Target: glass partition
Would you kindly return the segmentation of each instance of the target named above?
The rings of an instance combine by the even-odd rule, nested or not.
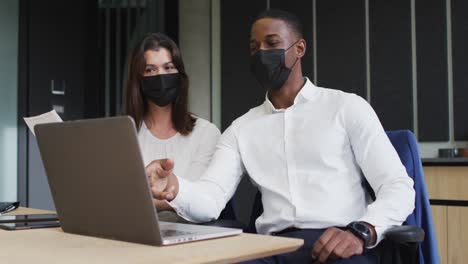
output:
[[[2,0],[0,3],[0,96],[0,201],[17,200],[17,118],[17,95],[18,87],[17,82],[18,77],[17,73],[18,69],[18,0]]]

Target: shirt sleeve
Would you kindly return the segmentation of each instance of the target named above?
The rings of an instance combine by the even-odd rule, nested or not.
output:
[[[178,177],[179,183],[179,192],[175,199],[169,203],[173,207],[177,214],[189,221],[198,223],[205,222],[217,219],[228,201],[233,195],[241,179],[242,175],[245,170],[239,153],[237,139],[232,125],[222,135],[216,147],[216,151],[210,164],[199,180],[194,182]]]
[[[193,155],[189,165],[186,170],[184,174],[189,174],[190,177],[186,177],[186,179],[199,179],[207,168],[211,160],[216,149],[216,146],[220,138],[220,133],[218,128],[209,122],[200,133],[199,141]]]
[[[415,201],[415,192],[413,186],[413,180],[408,176],[405,168],[401,162],[397,153],[385,132],[376,114],[372,108],[365,100],[358,96],[353,95],[352,99],[345,104],[344,111],[344,122],[355,157],[365,177],[374,191],[376,196],[376,200],[368,205],[366,213],[358,220],[370,223],[374,226],[377,234],[377,241],[376,246],[383,238],[384,232],[390,227],[402,224],[413,210]]]

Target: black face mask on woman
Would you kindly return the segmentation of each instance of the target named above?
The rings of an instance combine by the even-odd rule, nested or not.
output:
[[[179,93],[181,84],[180,73],[172,73],[170,74],[163,74],[152,76],[146,76],[142,78],[141,84],[141,88],[144,96],[153,102],[157,105],[161,107],[165,106],[171,103],[175,100]]]
[[[291,72],[291,70],[295,65],[298,59],[296,60],[291,68],[287,68],[285,64],[285,52],[295,45],[298,41],[296,42],[286,49],[279,49],[259,50],[251,56],[251,70],[253,74],[257,80],[264,89],[279,90],[284,84],[287,80]]]

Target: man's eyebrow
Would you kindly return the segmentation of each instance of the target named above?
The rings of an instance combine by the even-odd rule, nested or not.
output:
[[[282,38],[281,37],[279,34],[273,33],[275,34],[269,34],[264,37],[267,39],[268,39],[276,37]],[[254,38],[251,38],[250,41],[250,43],[252,43],[256,42]]]
[[[266,35],[265,39],[266,38],[280,37],[281,39],[280,35],[279,35],[275,33],[276,34],[270,34]]]

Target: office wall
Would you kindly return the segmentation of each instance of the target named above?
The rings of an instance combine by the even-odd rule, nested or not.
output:
[[[17,98],[18,86],[17,82],[18,74],[18,0],[4,0],[0,2],[0,99],[0,201],[17,200]]]
[[[195,114],[207,120],[211,120],[211,66],[210,45],[211,41],[210,34],[210,4],[211,0],[200,0],[196,1],[186,0],[179,0],[179,44],[186,68],[190,80],[189,101],[189,110]]]
[[[125,98],[125,83],[127,79],[128,65],[128,61],[131,50],[138,41],[146,34],[152,32],[162,32],[166,34],[178,44],[179,19],[178,14],[179,10],[178,1],[172,0],[153,0],[131,1],[98,1],[92,0],[99,5],[97,6],[98,18],[97,27],[100,46],[97,52],[100,56],[99,69],[103,83],[102,100],[98,100],[97,104],[103,104],[103,116],[113,116],[122,114]]]
[[[466,89],[468,65],[466,48],[468,40],[468,21],[466,1],[456,0],[396,0],[392,1],[372,0],[313,0],[309,1],[293,0],[286,1],[274,0],[239,0],[235,1],[221,1],[220,9],[221,43],[221,120],[223,131],[233,120],[264,101],[265,91],[259,88],[250,72],[248,47],[251,22],[258,13],[268,8],[283,9],[296,14],[304,25],[304,36],[308,47],[303,61],[303,73],[319,86],[341,90],[358,94],[370,102],[386,130],[409,129],[417,134],[422,157],[436,157],[438,148],[457,147],[468,147],[467,116],[468,89]],[[250,216],[249,204],[254,194],[250,182],[246,177],[241,183],[236,195],[239,218],[245,222]]]
[[[58,105],[64,110],[60,115],[65,120],[121,115],[123,96],[123,84],[126,72],[125,64],[130,48],[147,32],[166,32],[177,44],[178,40],[178,0],[110,1],[87,0],[70,3],[59,0],[19,0],[19,46],[18,113],[19,117],[40,114]],[[37,145],[34,137],[27,129],[23,121],[19,118],[18,137],[18,170],[19,200],[25,205],[38,208],[53,209],[53,203]],[[51,79],[66,84],[66,93],[62,95],[51,94]]]
[[[268,8],[283,9],[295,13],[303,23],[308,49],[303,60],[303,71],[316,85],[355,93],[368,100],[375,110],[386,130],[409,129],[417,135],[423,157],[435,157],[439,148],[454,147],[468,147],[468,137],[466,104],[468,100],[467,77],[468,62],[465,48],[468,41],[468,16],[463,14],[467,3],[456,0],[406,0],[384,1],[358,0],[354,1],[340,0],[285,1],[269,0],[253,0],[249,1],[221,1],[221,61],[222,95],[222,128],[227,128],[234,119],[263,101],[265,92],[258,88],[249,71],[248,50],[248,37],[252,20],[261,11]]]
[[[190,81],[189,98],[189,110],[195,114],[214,123],[217,127],[221,128],[221,73],[220,40],[220,0],[202,0],[198,1],[184,0],[179,0],[179,44]]]
[[[74,2],[72,6],[62,0],[21,0],[19,4],[19,51],[17,60],[19,60],[18,85],[18,116],[33,116],[49,111],[56,107],[63,120],[72,120],[99,116],[97,110],[102,87],[98,70],[99,55],[98,57],[97,2],[92,0]],[[17,120],[19,125],[18,142],[20,155],[18,160],[19,198],[23,205],[43,209],[54,209],[53,203],[46,175],[35,138],[27,129],[22,119]],[[60,90],[64,93],[55,93],[52,89]]]

